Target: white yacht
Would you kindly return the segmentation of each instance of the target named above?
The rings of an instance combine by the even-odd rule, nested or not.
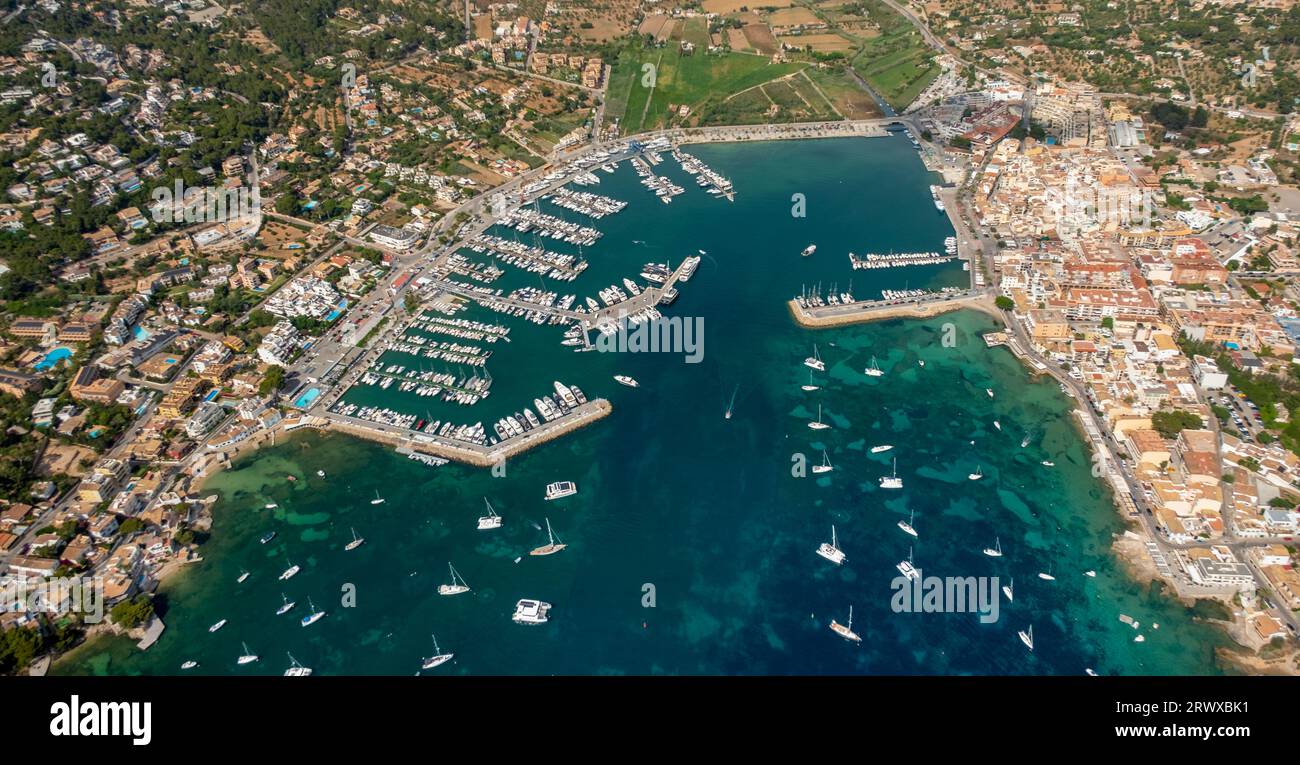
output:
[[[893,462],[893,470],[890,476],[884,476],[879,479],[880,488],[885,489],[899,489],[903,488],[903,480],[897,476],[896,469],[896,458]]]
[[[886,445],[879,445],[871,447],[870,452],[874,454],[876,453],[880,453],[891,450],[894,448],[892,445],[884,444]]]
[[[283,676],[290,677],[296,676],[301,677],[312,676],[313,670],[300,664],[292,654],[287,654],[292,665],[284,671]]]
[[[1001,589],[1003,593],[1009,602],[1013,602],[1014,598],[1013,592],[1014,580],[1012,577],[1007,585],[1003,585]]]
[[[290,563],[290,565],[279,577],[279,581],[285,581],[292,578],[294,576],[300,571],[300,566],[293,564],[289,561],[285,561]]]
[[[879,377],[883,375],[883,371],[879,368],[875,357],[872,356],[870,365],[864,369],[864,375],[871,377]]]
[[[531,599],[522,599],[517,602],[515,611],[511,618],[514,622],[522,624],[542,624],[547,622],[549,618],[549,610],[553,607],[548,603]]]
[[[994,419],[993,424],[998,431],[1002,431],[1002,426],[1001,426],[999,421],[995,420]]]
[[[824,542],[817,548],[816,553],[825,559],[837,565],[842,565],[846,558],[845,554],[838,547],[838,542],[835,528],[832,524],[832,541],[828,543]]]
[[[210,633],[214,633],[219,630],[226,625],[228,620],[224,619],[223,618],[209,627],[208,630]]]
[[[1047,467],[1054,467],[1055,463],[1049,460],[1043,460],[1040,464]]]
[[[1030,651],[1034,650],[1034,644],[1032,626],[1031,624],[1027,631],[1023,630],[1019,631],[1018,635],[1020,639]]]
[[[1045,573],[1040,571],[1037,576],[1041,579],[1047,581],[1055,581],[1055,576],[1050,573],[1051,569],[1049,564],[1049,571]]]
[[[462,579],[449,561],[449,568],[452,578],[451,584],[440,585],[438,591],[440,595],[448,596],[461,594],[469,591],[470,589],[464,579]]]
[[[829,625],[831,630],[847,640],[857,643],[861,643],[861,637],[852,630],[852,617],[853,613],[852,606],[850,606],[848,621],[847,625],[842,625],[833,619]]]
[[[915,580],[919,578],[920,574],[918,570],[914,567],[912,560],[912,550],[909,546],[909,555],[907,559],[896,564],[896,567],[903,576],[909,580]]]
[[[302,627],[306,627],[315,623],[328,614],[326,611],[316,611],[313,603],[309,596],[309,614],[301,618],[300,622]]]
[[[278,504],[276,503],[267,503],[264,507],[269,510],[278,508]]]
[[[806,257],[810,256],[814,254],[816,250],[816,244],[811,244],[801,251],[801,256]]]
[[[326,477],[326,474],[324,470],[317,470],[316,473],[318,477],[322,477],[322,478]]]
[[[497,514],[486,497],[483,497],[488,514],[478,518],[477,525],[477,530],[490,530],[500,528],[503,522],[501,516]]]
[[[1003,554],[1000,547],[1000,538],[995,538],[995,546],[992,548],[985,548],[982,552],[989,557],[1002,557]]]
[[[433,657],[423,658],[421,668],[423,670],[433,669],[449,661],[454,657],[453,653],[442,654],[436,639],[436,634],[432,636],[435,646],[435,651]]]
[[[816,344],[814,344],[814,352],[812,356],[806,358],[803,362],[805,366],[817,371],[825,371],[825,363],[820,357]]]
[[[548,484],[546,488],[545,499],[549,501],[573,495],[577,493],[577,488],[575,483],[571,481],[561,481]]]
[[[547,517],[546,522],[548,537],[548,544],[535,548],[529,552],[531,556],[544,556],[556,553],[566,548],[566,545],[557,541]]]
[[[382,498],[377,489],[376,493],[375,498],[370,501],[370,505],[376,505],[383,504],[386,500]]]
[[[246,643],[242,643],[244,652],[237,660],[237,664],[243,665],[258,661],[259,657],[251,653]]]
[[[1096,570],[1088,570],[1084,572],[1084,575],[1090,577],[1095,578],[1097,575],[1095,571]]]
[[[823,450],[823,463],[819,465],[814,465],[811,471],[815,474],[821,474],[830,472],[834,469],[825,450]]]
[[[237,583],[242,583],[248,579],[251,573],[246,571],[241,573],[241,574],[237,579]]]
[[[822,415],[821,406],[819,403],[817,420],[807,423],[807,424],[810,429],[819,430],[830,428],[830,425],[822,422]]]
[[[812,372],[810,369],[809,375],[809,379],[808,383],[801,386],[801,390],[808,392],[819,390],[820,386],[813,384]]]
[[[900,520],[897,525],[902,530],[906,533],[914,537],[920,537],[913,526],[914,518],[914,510],[912,510],[908,521],[904,521]]]
[[[194,668],[198,666],[198,662],[193,660],[189,660],[182,663],[181,668],[182,670],[186,670]]]
[[[978,465],[976,470],[968,475],[968,479],[972,481],[976,481],[982,479],[983,475],[980,467]]]
[[[613,378],[619,383],[625,386],[635,388],[639,387],[639,382],[630,376],[622,375],[614,375]]]
[[[296,605],[296,601],[289,601],[286,596],[282,592],[282,598],[283,602],[282,606],[277,609],[276,614],[277,616],[285,614],[292,609]]]
[[[363,544],[365,540],[357,535],[354,528],[351,529],[353,539],[345,545],[344,550],[349,551],[356,549]]]
[[[989,397],[992,398],[994,397],[994,393],[992,389],[986,388],[986,392]]]

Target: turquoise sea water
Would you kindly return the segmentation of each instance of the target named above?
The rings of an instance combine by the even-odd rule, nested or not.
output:
[[[883,288],[961,286],[968,276],[955,265],[852,273],[846,252],[938,249],[951,229],[930,203],[927,175],[904,137],[690,147],[692,152],[735,181],[739,194],[733,205],[700,192],[669,158],[659,168],[688,187],[670,206],[658,203],[626,165],[588,190],[629,200],[627,211],[595,224],[606,236],[584,252],[593,264],[577,282],[557,289],[586,295],[638,272],[642,263],[709,253],[667,316],[704,317],[705,346],[699,365],[668,354],[572,353],[558,344],[561,329],[516,323],[511,342],[492,345],[493,394],[473,410],[372,388],[350,392],[347,399],[485,424],[524,406],[559,378],[612,401],[615,411],[602,421],[510,461],[503,476],[455,465],[428,469],[378,445],[340,436],[300,435],[248,457],[205,487],[222,495],[206,560],[165,584],[167,633],[145,654],[125,640],[97,640],[55,666],[59,673],[176,673],[187,658],[212,674],[280,674],[290,653],[321,674],[413,674],[433,649],[430,633],[457,658],[434,673],[496,674],[757,673],[1048,674],[1216,673],[1213,650],[1224,642],[1217,629],[1193,621],[1186,608],[1127,579],[1108,551],[1122,524],[1091,470],[1089,458],[1055,382],[1034,382],[1006,350],[986,348],[979,337],[993,322],[976,312],[812,332],[794,326],[783,303],[807,284],[835,282],[866,298]],[[1015,578],[1015,598],[987,625],[971,613],[913,614],[891,610],[892,582],[909,550],[925,575]],[[526,596],[554,603],[550,624],[525,628],[509,621],[514,602]],[[834,524],[848,561],[836,568],[813,553]],[[814,341],[828,365],[817,392],[801,391]],[[843,622],[851,604],[862,645],[848,644],[826,629],[832,617]],[[544,543],[547,517],[568,549],[550,557],[530,557],[527,551]],[[473,589],[468,595],[440,597],[449,560]],[[545,503],[543,486],[558,479],[578,482],[576,497]],[[486,496],[506,520],[500,531],[475,530]],[[792,476],[796,462],[820,463],[823,448],[836,470],[820,476]],[[906,488],[896,492],[877,487],[895,456]],[[330,614],[312,627],[299,627],[309,596]],[[538,277],[512,272],[496,286],[536,285]],[[1120,613],[1140,620],[1146,641],[1136,644]],[[1015,634],[1033,624],[1036,646],[1028,653]],[[615,372],[634,376],[643,387],[626,389],[610,379]],[[289,615],[275,617],[283,593],[300,604]],[[873,355],[887,374],[871,379],[861,373]],[[243,641],[262,661],[238,668]],[[819,403],[831,430],[809,430]],[[804,194],[807,217],[791,216],[794,194]],[[997,538],[1006,555],[998,560],[980,553]],[[290,582],[275,579],[290,562],[303,568]],[[917,540],[897,528],[914,513]],[[366,544],[346,553],[353,528]],[[885,442],[896,448],[873,456],[869,447]],[[206,628],[223,617],[230,623],[213,635]],[[265,547],[257,539],[270,529],[279,535]],[[811,259],[797,254],[811,242],[819,246]],[[463,315],[488,321],[496,315],[480,310]]]

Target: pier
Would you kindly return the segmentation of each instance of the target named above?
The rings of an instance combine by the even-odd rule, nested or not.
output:
[[[957,295],[941,294],[908,300],[892,301],[874,301],[870,300],[803,308],[796,299],[787,302],[792,316],[799,326],[807,328],[823,328],[849,325],[895,318],[926,318],[966,308],[979,310],[999,318],[999,313],[993,303],[993,295],[983,290],[962,293]]]
[[[583,328],[589,331],[602,325],[614,323],[620,319],[657,306],[664,293],[671,289],[682,276],[686,269],[688,259],[683,259],[663,284],[646,286],[641,293],[626,300],[615,303],[592,314],[579,314]]]

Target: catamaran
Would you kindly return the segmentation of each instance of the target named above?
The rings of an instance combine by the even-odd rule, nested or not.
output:
[[[806,358],[803,363],[810,368],[817,371],[825,371],[825,363],[820,357],[816,344],[814,344],[814,352],[812,356]]]
[[[801,386],[801,390],[809,392],[819,390],[820,386],[813,384],[812,372],[810,369],[809,375],[809,379],[808,383]]]
[[[1001,588],[1009,603],[1014,600],[1013,591],[1014,580],[1012,577],[1007,585],[1003,585]]]
[[[619,383],[628,387],[636,388],[639,387],[639,382],[629,376],[623,375],[614,375],[613,378]]]
[[[548,615],[552,605],[548,603],[532,599],[522,599],[517,602],[515,611],[511,618],[514,622],[522,624],[542,624],[548,622]]]
[[[903,480],[897,476],[896,469],[896,458],[893,461],[893,473],[889,476],[884,476],[879,479],[880,488],[885,489],[899,489],[903,488]]]
[[[857,643],[861,643],[861,637],[852,630],[852,620],[853,610],[851,605],[850,607],[848,621],[847,625],[842,625],[833,619],[829,625],[831,630],[847,640]]]
[[[376,505],[383,504],[386,500],[382,498],[377,489],[376,493],[375,498],[370,501],[370,505]]]
[[[210,626],[208,630],[210,633],[214,633],[219,630],[226,625],[228,620],[222,619]]]
[[[871,377],[879,377],[883,375],[883,371],[879,368],[875,357],[872,355],[870,364],[864,371],[864,375]]]
[[[815,474],[820,474],[830,472],[834,469],[830,462],[827,454],[825,450],[823,450],[823,463],[819,465],[814,465],[811,471]]]
[[[1000,538],[995,538],[995,546],[992,548],[985,548],[982,552],[989,557],[1002,557],[1003,554],[1000,547]]]
[[[1022,630],[1017,633],[1020,639],[1027,647],[1032,652],[1034,648],[1032,625],[1030,625],[1028,631]]]
[[[903,576],[909,580],[915,580],[919,578],[920,574],[918,570],[914,567],[912,560],[912,548],[909,547],[909,555],[907,559],[896,564],[896,567]]]
[[[906,533],[914,537],[920,537],[912,525],[914,521],[914,510],[912,510],[908,521],[904,521],[900,520],[897,525],[901,529]]]
[[[313,670],[300,664],[292,654],[287,654],[291,662],[291,666],[284,671],[283,676],[290,677],[296,676],[303,677],[310,676]]]
[[[309,596],[309,607],[310,611],[308,615],[303,617],[300,621],[302,627],[306,627],[315,623],[328,614],[325,610],[317,611],[315,609],[314,604]]]
[[[968,479],[972,481],[976,481],[982,479],[983,475],[980,467],[978,465],[976,470],[968,475]]]
[[[530,551],[530,555],[537,556],[544,556],[553,554],[565,549],[566,545],[557,541],[554,535],[548,517],[546,523],[548,538],[548,544],[536,548]]]
[[[822,414],[821,406],[819,403],[818,412],[818,416],[816,421],[810,422],[808,423],[808,427],[815,430],[820,430],[829,428],[831,425],[821,422]]]
[[[871,454],[880,453],[893,449],[892,445],[885,444],[881,445],[873,446],[870,450]]]
[[[242,643],[244,654],[238,657],[236,664],[243,665],[258,661],[259,657],[251,653],[246,643]]]
[[[497,514],[486,497],[483,498],[488,512],[486,516],[479,517],[477,523],[477,530],[490,530],[500,528],[503,522],[501,516]]]
[[[421,668],[423,670],[433,669],[449,661],[454,657],[453,653],[442,654],[436,639],[436,635],[431,635],[435,646],[435,654],[431,657],[423,658]]]
[[[572,495],[577,493],[577,488],[575,483],[570,481],[561,481],[548,484],[546,488],[545,499],[549,501]]]
[[[282,606],[277,609],[276,614],[278,616],[286,613],[296,605],[296,601],[289,601],[286,596],[282,593],[282,598],[283,602]]]
[[[351,529],[353,540],[344,546],[344,550],[349,551],[353,550],[360,546],[364,543],[365,539],[356,535],[355,528]]]
[[[460,594],[470,591],[470,589],[464,579],[462,579],[449,561],[449,568],[452,578],[451,584],[444,584],[439,586],[438,591],[440,595],[448,596]]]
[[[816,553],[825,559],[837,565],[842,565],[846,558],[845,554],[838,547],[838,543],[835,526],[832,524],[832,541],[828,543],[824,542],[817,548]]]
[[[285,581],[296,575],[300,570],[300,566],[293,564],[288,560],[285,561],[291,565],[279,576],[279,580]]]

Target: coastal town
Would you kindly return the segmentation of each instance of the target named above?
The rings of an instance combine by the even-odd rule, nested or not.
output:
[[[599,193],[601,176],[631,170],[644,190],[632,203],[672,209],[683,193],[724,206],[746,191],[691,152],[696,144],[825,138],[906,139],[934,178],[933,201],[956,232],[945,252],[807,255],[842,260],[844,273],[944,265],[963,269],[963,287],[799,297],[788,304],[794,322],[812,329],[975,309],[1000,322],[982,341],[1017,355],[1029,375],[1055,378],[1093,452],[1093,477],[1105,482],[1127,529],[1113,540],[1114,553],[1140,581],[1158,581],[1186,604],[1203,601],[1239,647],[1223,660],[1249,673],[1300,674],[1300,582],[1295,539],[1300,529],[1300,115],[1291,113],[1295,73],[1281,45],[1223,64],[1213,36],[1172,30],[1153,44],[1139,19],[1112,71],[1095,54],[1107,43],[1091,34],[1074,47],[1049,44],[1114,20],[1115,3],[1044,4],[1025,18],[960,2],[781,3],[775,12],[718,0],[673,7],[651,2],[403,5],[363,11],[327,2],[330,46],[305,46],[302,19],[278,1],[253,16],[204,2],[117,4],[47,0],[5,18],[0,146],[9,157],[0,203],[0,404],[5,426],[0,475],[0,593],[63,576],[101,579],[109,619],[95,625],[62,611],[0,610],[0,672],[43,674],[51,659],[99,631],[130,635],[146,651],[166,629],[150,597],[170,574],[201,561],[213,520],[205,479],[301,428],[374,440],[434,470],[453,462],[485,469],[607,417],[613,405],[566,380],[507,405],[501,418],[482,415],[516,321],[554,328],[556,352],[582,352],[623,324],[663,321],[706,253],[685,253],[603,285],[581,280],[590,248],[629,202]],[[1249,9],[1194,2],[1245,27],[1260,20],[1300,27],[1288,4]],[[185,44],[222,47],[221,78],[208,77],[179,55]],[[859,70],[847,54],[886,44],[905,55]],[[687,73],[711,56],[715,81],[693,86],[664,75],[672,65]],[[172,38],[129,41],[115,29],[140,22],[172,31]],[[49,22],[73,8],[98,35]],[[652,60],[665,84],[637,85]],[[1251,80],[1213,75],[1250,69]]]

